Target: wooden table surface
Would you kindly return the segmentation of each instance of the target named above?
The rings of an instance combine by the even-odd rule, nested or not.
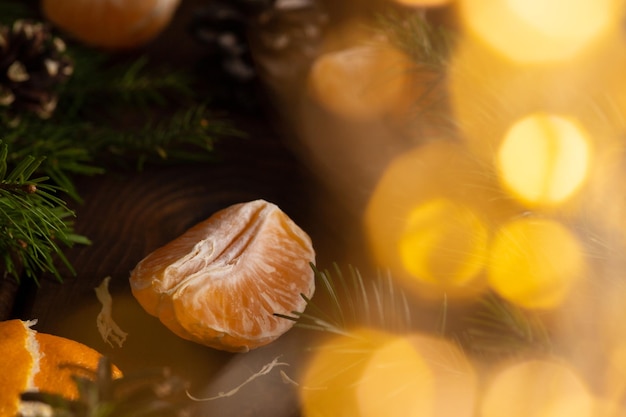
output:
[[[76,246],[65,252],[76,273],[63,272],[63,283],[50,276],[43,277],[38,285],[24,279],[12,300],[0,300],[0,314],[4,318],[37,319],[36,330],[66,337],[86,344],[106,355],[127,374],[148,369],[167,367],[191,383],[190,393],[199,396],[213,396],[220,392],[228,392],[277,357],[291,365],[283,371],[295,379],[310,351],[312,339],[321,336],[311,331],[295,328],[271,344],[244,354],[234,354],[218,351],[181,339],[144,311],[131,294],[129,283],[130,272],[142,258],[217,211],[232,204],[262,198],[275,203],[311,236],[317,255],[318,268],[331,268],[333,263],[365,267],[358,212],[339,195],[328,177],[323,178],[302,155],[299,140],[279,116],[274,102],[262,94],[260,107],[254,112],[229,109],[233,125],[247,134],[246,138],[230,137],[219,141],[214,152],[216,161],[199,164],[149,165],[140,171],[110,169],[105,175],[76,178],[76,186],[85,202],[71,204],[76,213],[75,231],[92,240],[91,246]],[[250,383],[233,396],[201,403],[198,416],[234,416],[283,417],[300,415],[296,387],[285,383],[277,370]],[[174,20],[162,35],[144,51],[153,60],[181,66],[194,65],[203,52],[202,47],[189,39],[188,24],[196,8],[207,4],[205,0],[183,0]],[[110,290],[113,300],[113,318],[128,335],[123,347],[111,346],[103,340],[97,330],[96,319],[101,307],[94,290],[107,277],[111,277]],[[350,183],[350,164],[342,164],[342,154],[328,156],[337,172],[348,171],[342,181]],[[337,15],[349,14],[347,3],[329,2]],[[376,3],[381,0],[369,0],[362,5]]]
[[[35,330],[60,335],[84,343],[111,357],[114,362],[127,373],[158,367],[168,367],[193,383],[194,389],[202,392],[219,377],[225,379],[224,386],[217,386],[213,392],[227,391],[234,386],[247,378],[246,371],[250,372],[279,355],[297,355],[291,360],[295,363],[300,359],[296,352],[305,349],[302,332],[296,330],[287,334],[280,342],[245,355],[232,355],[182,340],[170,332],[155,318],[146,314],[129,292],[129,273],[139,261],[150,252],[183,233],[186,229],[222,208],[235,203],[261,198],[276,203],[295,221],[311,235],[317,249],[319,265],[337,260],[341,249],[341,230],[318,215],[320,190],[315,181],[285,146],[266,126],[258,124],[248,130],[255,132],[247,139],[225,139],[215,152],[219,160],[212,163],[149,168],[141,172],[110,173],[102,176],[79,179],[78,186],[85,203],[76,207],[76,231],[89,237],[93,243],[89,246],[75,246],[66,253],[76,272],[75,277],[65,272],[63,283],[46,276],[37,287],[26,281],[20,291],[13,315],[22,319],[38,319]],[[111,276],[110,289],[113,299],[113,317],[128,336],[122,348],[109,346],[101,339],[96,326],[96,317],[101,308],[93,290],[107,276]],[[224,400],[209,405],[218,407],[219,415],[243,415],[239,399],[232,401]],[[287,401],[290,413],[295,411],[293,391],[279,383],[280,397],[261,405],[274,407],[282,401]],[[228,364],[238,369],[219,374],[219,370]],[[302,344],[302,349],[285,348],[293,343]],[[225,413],[226,403],[234,407],[232,414]]]
[[[86,344],[108,356],[126,373],[161,367],[166,367],[191,382],[191,393],[210,396],[218,392],[230,390],[277,356],[293,365],[290,372],[297,373],[297,365],[306,355],[310,332],[294,329],[274,343],[246,354],[233,354],[217,351],[179,338],[143,310],[132,296],[128,280],[130,272],[141,259],[153,250],[180,235],[188,228],[220,209],[235,203],[262,198],[277,204],[312,237],[317,254],[318,265],[327,267],[345,257],[345,229],[354,227],[351,214],[333,201],[334,197],[292,151],[293,138],[276,128],[275,114],[269,108],[255,113],[231,114],[233,125],[247,133],[247,138],[226,138],[217,143],[214,162],[165,166],[148,166],[142,171],[108,171],[103,175],[76,178],[76,185],[85,202],[72,205],[76,212],[75,230],[92,241],[91,246],[75,246],[65,252],[76,272],[75,276],[63,270],[63,283],[48,276],[42,278],[38,287],[31,281],[24,280],[15,295],[13,308],[3,318],[37,319],[36,330],[66,337]],[[201,404],[202,416],[290,416],[299,414],[294,386],[285,385],[277,372],[250,384],[236,396]],[[200,50],[197,45],[177,42],[182,36],[194,7],[202,1],[184,1],[176,19],[158,42],[148,48],[148,52],[177,65],[192,65]],[[113,347],[104,342],[97,330],[96,318],[101,306],[93,290],[106,277],[111,277],[110,290],[113,300],[113,318],[128,335],[123,347]]]
[[[343,232],[350,222],[341,211],[311,174],[290,151],[284,140],[256,119],[248,128],[249,138],[227,138],[215,150],[218,160],[209,163],[148,168],[141,172],[110,172],[105,175],[79,179],[77,185],[85,203],[76,206],[76,232],[92,239],[91,246],[76,246],[65,252],[77,274],[64,273],[63,283],[52,277],[43,277],[38,288],[33,282],[25,281],[19,291],[12,316],[26,320],[37,319],[36,330],[66,337],[86,344],[108,356],[126,373],[164,367],[168,368],[192,383],[192,392],[210,396],[238,385],[266,363],[279,356],[292,363],[292,372],[297,373],[297,364],[306,357],[310,333],[295,328],[273,344],[246,354],[232,354],[218,351],[180,339],[142,309],[131,294],[128,278],[131,270],[148,253],[183,233],[186,229],[220,209],[235,203],[262,198],[277,204],[312,237],[316,249],[318,265],[328,267],[332,262],[341,260],[344,243]],[[248,415],[265,416],[298,415],[294,387],[284,386],[277,372],[241,391],[245,402],[238,396],[202,404],[203,415],[236,416]],[[104,342],[97,330],[96,319],[101,307],[93,290],[109,275],[113,302],[113,318],[128,335],[123,347],[113,347]]]

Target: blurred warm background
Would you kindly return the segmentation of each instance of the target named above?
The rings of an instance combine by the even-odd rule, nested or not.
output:
[[[235,0],[154,1],[125,20],[112,13],[105,23],[94,2],[50,0],[41,2],[46,17],[71,38],[89,46],[128,54],[140,48],[160,62],[185,67],[198,64],[203,86],[214,86],[212,105],[228,110],[254,136],[270,138],[267,142],[236,140],[219,149],[237,157],[218,168],[144,171],[125,185],[148,195],[163,193],[171,204],[134,205],[135,197],[118,200],[103,197],[102,190],[116,197],[123,181],[108,180],[89,192],[85,211],[99,218],[103,206],[114,205],[107,213],[120,230],[91,224],[81,230],[124,241],[132,251],[95,244],[104,255],[95,267],[86,252],[71,252],[92,281],[110,273],[117,318],[136,337],[114,354],[124,366],[161,364],[172,353],[194,378],[193,393],[204,415],[258,415],[318,417],[518,417],[616,417],[626,415],[626,329],[622,324],[626,295],[626,45],[623,0]],[[317,252],[317,291],[304,312],[294,312],[295,329],[266,348],[231,356],[176,339],[140,310],[128,290],[127,271],[149,251],[175,237],[187,227],[231,202],[253,196],[276,200],[311,235]],[[70,306],[71,295],[45,279],[37,302],[27,303],[21,313],[42,312],[41,328],[105,346],[91,325],[97,305]],[[70,280],[72,295],[93,291]],[[62,320],[55,319],[54,303],[62,304]],[[57,103],[49,99],[39,110],[52,111]],[[12,67],[12,77],[25,77],[19,67]],[[247,389],[228,391],[244,381]]]
[[[623,368],[624,332],[620,327],[624,294],[624,152],[624,4],[620,1],[408,0],[393,2],[355,2],[341,10],[342,19],[327,26],[306,71],[290,85],[268,74],[283,114],[297,134],[296,150],[362,223],[366,262],[406,294],[409,305],[423,311],[441,307],[448,329],[432,331],[432,315],[413,315],[413,330],[387,333],[384,323],[373,328],[359,327],[328,341],[315,356],[306,373],[301,392],[305,415],[422,416],[616,416],[624,414]]]

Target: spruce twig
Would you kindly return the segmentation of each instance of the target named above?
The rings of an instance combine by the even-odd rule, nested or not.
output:
[[[478,308],[466,318],[468,325],[462,333],[460,338],[468,350],[484,357],[511,357],[530,352],[550,352],[552,348],[548,332],[539,316],[529,311],[524,310],[510,303],[494,294],[489,294],[480,300]]]
[[[445,28],[431,23],[419,12],[407,13],[401,13],[397,11],[390,11],[377,15],[377,27],[397,48],[405,53],[421,66],[425,66],[438,71],[443,71],[448,64],[448,60],[455,40],[452,32]]]
[[[183,71],[160,67],[152,68],[149,57],[141,56],[120,62],[113,62],[113,58],[104,53],[80,46],[71,45],[69,51],[75,62],[75,72],[71,81],[67,83],[64,92],[64,101],[58,105],[65,110],[64,118],[76,118],[95,117],[113,113],[117,109],[147,110],[154,106],[163,107],[172,99],[179,100],[193,98],[194,92],[191,86],[191,77]]]
[[[46,415],[57,417],[149,417],[181,416],[185,414],[185,410],[190,404],[187,400],[186,395],[187,383],[178,377],[170,373],[168,369],[150,370],[115,379],[113,377],[112,366],[108,357],[103,357],[100,361],[93,379],[82,377],[73,377],[79,392],[79,398],[75,400],[69,400],[59,395],[43,392],[26,392],[21,395],[21,399],[31,407],[38,409],[47,409]]]
[[[119,162],[124,159],[135,161],[139,170],[148,162],[203,162],[213,160],[214,145],[221,137],[242,135],[241,133],[213,113],[203,104],[199,104],[177,111],[172,115],[160,121],[148,120],[142,127],[121,132],[113,129],[102,128],[93,133],[94,146],[98,147],[98,152],[103,158],[112,157]]]
[[[15,150],[9,156],[9,163],[19,160],[26,155],[46,156],[39,168],[39,173],[50,178],[57,185],[65,190],[73,200],[81,201],[74,184],[74,176],[103,174],[105,165],[130,162],[140,169],[148,162],[203,162],[212,160],[215,141],[225,137],[242,135],[224,118],[209,110],[205,98],[198,99],[191,87],[191,78],[181,71],[167,71],[163,68],[151,69],[147,58],[143,56],[122,62],[111,63],[112,58],[105,53],[74,45],[70,49],[76,68],[72,78],[65,84],[55,113],[49,121],[24,115],[20,124],[12,128],[0,127],[1,138]]]
[[[413,63],[413,74],[420,93],[414,100],[410,108],[410,114],[413,120],[411,127],[416,138],[421,138],[428,133],[429,127],[436,127],[439,132],[445,132],[453,137],[457,134],[457,128],[455,120],[451,117],[445,83],[450,58],[456,40],[453,31],[443,26],[437,25],[431,22],[420,12],[415,11],[411,12],[392,10],[377,15],[376,30],[394,46],[408,57]]]
[[[20,0],[4,0],[0,2],[0,24],[10,24],[19,19],[30,18],[37,18],[37,5],[34,1]]]
[[[349,276],[346,276],[338,265],[334,264],[332,273],[328,270],[323,271],[311,264],[314,273],[318,288],[324,291],[317,297],[325,297],[330,304],[329,313],[316,302],[302,295],[307,304],[305,312],[292,312],[292,315],[275,314],[276,316],[295,321],[297,327],[339,334],[348,334],[351,328],[361,325],[366,325],[384,328],[390,330],[410,330],[413,313],[404,292],[397,288],[391,277],[379,274],[370,282],[365,280],[357,268],[349,266]]]
[[[104,170],[93,163],[94,153],[89,143],[85,143],[85,138],[88,134],[91,126],[87,123],[56,123],[52,124],[43,120],[33,119],[26,123],[22,123],[14,129],[6,131],[3,138],[5,143],[11,146],[12,151],[8,156],[8,163],[14,163],[28,156],[34,156],[43,159],[37,169],[39,174],[49,177],[51,181],[76,201],[80,201],[80,197],[74,185],[74,175],[91,175],[102,174]]]
[[[136,57],[118,56],[69,42],[65,50],[73,61],[74,72],[68,80],[58,87],[58,105],[46,121],[27,112],[19,115],[19,123],[0,124],[0,139],[11,151],[4,150],[2,157],[3,170],[0,179],[0,226],[3,232],[0,247],[5,275],[18,278],[21,273],[36,280],[39,274],[47,272],[61,278],[52,258],[57,258],[73,272],[61,249],[76,243],[88,243],[87,238],[73,234],[72,213],[59,196],[60,192],[79,203],[81,199],[74,182],[77,175],[99,175],[119,163],[141,168],[148,162],[202,162],[212,160],[215,141],[224,137],[241,134],[227,122],[206,107],[207,99],[192,88],[192,79],[183,71],[171,71],[161,66],[153,66],[145,56]],[[0,4],[1,17],[14,16],[8,23],[31,15],[29,7],[21,3],[12,1]],[[27,193],[34,186],[37,193]],[[7,174],[9,166],[16,168]]]
[[[66,207],[66,203],[55,195],[60,189],[45,183],[47,177],[32,178],[45,158],[29,156],[25,157],[12,169],[8,169],[7,157],[9,153],[8,145],[0,142],[0,227],[3,237],[0,241],[1,262],[6,276],[12,277],[19,281],[22,275],[34,279],[37,283],[39,274],[49,272],[61,281],[62,277],[54,261],[60,260],[72,274],[73,270],[61,247],[70,247],[76,244],[89,244],[88,239],[74,233],[72,220],[74,213]]]

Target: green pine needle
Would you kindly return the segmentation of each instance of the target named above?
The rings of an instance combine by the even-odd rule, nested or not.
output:
[[[436,126],[439,131],[448,133],[453,136],[457,134],[458,127],[455,120],[451,116],[445,86],[446,74],[448,70],[450,57],[456,40],[454,32],[445,27],[429,22],[420,11],[408,12],[404,10],[400,12],[393,10],[378,14],[375,29],[400,51],[412,60],[414,65],[413,70],[421,86],[421,92],[411,105],[410,112],[413,121],[410,126],[416,138],[422,138],[426,132],[425,128]]]
[[[0,241],[1,264],[6,275],[19,281],[23,275],[38,282],[38,277],[44,273],[50,273],[61,281],[62,277],[57,266],[58,260],[73,274],[73,269],[63,252],[62,248],[80,244],[89,244],[88,238],[74,233],[72,221],[74,214],[57,195],[59,188],[45,183],[48,178],[44,177],[31,178],[45,159],[44,157],[27,156],[17,163],[13,169],[8,169],[7,157],[9,153],[8,145],[0,142],[0,229],[3,237]]]
[[[333,272],[327,270],[321,271],[311,263],[318,289],[316,297],[321,298],[324,305],[331,304],[327,312],[318,301],[314,301],[302,295],[307,304],[304,312],[292,312],[293,316],[278,314],[276,316],[295,321],[297,327],[323,331],[338,334],[348,334],[350,329],[360,326],[373,326],[398,331],[411,329],[411,320],[413,313],[404,292],[398,288],[390,277],[379,274],[372,281],[366,281],[357,268],[349,266],[347,276],[337,264],[333,264]]]
[[[363,326],[374,327],[394,332],[409,332],[414,330],[412,319],[417,313],[416,307],[410,303],[405,294],[393,281],[390,276],[377,275],[375,279],[367,282],[356,268],[349,266],[347,275],[334,263],[332,271],[326,270],[322,271],[311,265],[314,271],[318,289],[314,301],[302,295],[307,304],[304,312],[293,312],[289,315],[274,314],[279,317],[294,321],[296,327],[342,335],[350,335],[352,329]],[[462,349],[479,357],[497,360],[532,353],[550,353],[552,349],[550,337],[539,315],[516,306],[490,293],[480,299],[476,306],[468,313],[463,309],[463,317],[458,317],[455,312],[448,311],[448,301],[444,296],[438,327],[439,336],[453,340]],[[453,322],[453,330],[459,322],[463,325],[461,331],[447,330],[448,322]]]
[[[0,2],[0,24],[7,25],[12,24],[15,20],[29,18],[38,18],[38,13],[37,3],[26,0],[4,0]]]
[[[144,371],[114,379],[111,363],[109,357],[102,357],[99,362],[97,372],[91,378],[75,376],[73,378],[79,393],[79,399],[69,400],[59,395],[45,392],[25,392],[20,396],[23,404],[46,411],[44,415],[55,417],[171,417],[188,415],[187,409],[190,405],[186,395],[187,383],[180,378],[170,374],[168,369],[150,370]]]
[[[157,66],[153,67],[148,57],[143,56],[114,63],[114,57],[79,45],[70,45],[68,50],[74,61],[75,72],[64,88],[59,108],[65,119],[72,118],[77,119],[96,118],[108,115],[115,117],[126,113],[128,109],[148,111],[154,107],[164,107],[172,101],[176,102],[182,99],[191,99],[195,94],[191,85],[191,77],[185,72]]]
[[[59,101],[51,118],[43,120],[28,112],[10,118],[8,113],[0,111],[0,227],[0,267],[6,276],[31,278],[37,281],[42,274],[48,273],[62,279],[56,263],[64,265],[70,272],[74,272],[63,252],[69,245],[90,243],[87,238],[73,232],[74,213],[68,209],[61,195],[80,202],[81,198],[75,184],[76,176],[96,175],[120,166],[141,169],[147,163],[161,162],[176,163],[212,161],[216,141],[229,136],[241,136],[240,132],[206,106],[208,94],[192,88],[192,76],[181,70],[173,71],[162,65],[155,65],[145,56],[116,55],[68,41],[67,53],[74,63],[72,76],[63,84],[56,87]],[[37,2],[7,1],[0,4],[0,19],[9,25],[19,18],[37,17]]]
[[[448,64],[449,57],[455,40],[453,33],[448,29],[431,23],[419,12],[410,13],[394,11],[388,11],[377,16],[377,29],[385,36],[389,38],[394,45],[421,66],[425,66],[442,72]]]
[[[158,121],[148,120],[141,128],[122,131],[117,131],[113,129],[101,128],[93,132],[92,139],[99,155],[106,159],[111,158],[118,162],[125,160],[135,161],[138,169],[142,169],[146,163],[171,162],[201,162],[212,161],[215,143],[222,137],[242,135],[239,131],[231,127],[229,123],[217,116],[203,104],[198,104],[178,111],[170,116]]]
[[[532,352],[549,353],[552,348],[549,334],[539,316],[535,313],[522,309],[493,294],[489,294],[482,298],[475,311],[465,318],[467,325],[460,337],[468,350],[484,357],[512,357]]]

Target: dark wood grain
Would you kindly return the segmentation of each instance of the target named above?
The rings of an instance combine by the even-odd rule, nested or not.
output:
[[[8,299],[0,301],[12,318],[38,320],[35,330],[69,338],[90,346],[106,355],[127,374],[157,367],[167,367],[191,382],[191,391],[203,397],[230,390],[275,357],[281,356],[293,366],[288,373],[296,377],[299,365],[306,356],[307,340],[313,335],[296,329],[289,332],[275,343],[246,354],[233,354],[217,351],[179,338],[141,308],[130,292],[129,274],[138,262],[153,250],[180,235],[188,228],[228,205],[260,198],[276,203],[311,236],[317,253],[317,264],[326,268],[334,261],[342,262],[350,256],[349,242],[358,234],[358,221],[318,180],[292,151],[296,139],[274,129],[282,122],[274,119],[276,114],[269,110],[255,114],[233,115],[236,126],[248,134],[248,138],[227,138],[219,142],[215,151],[216,161],[200,164],[149,166],[142,171],[110,169],[103,175],[76,179],[78,191],[85,202],[73,206],[76,213],[75,231],[93,241],[90,246],[76,246],[65,252],[76,273],[63,269],[62,283],[50,276],[43,277],[38,287],[31,281],[24,281],[19,289],[11,282]],[[277,371],[272,376],[252,384],[235,397],[199,404],[199,416],[298,416],[295,388],[284,384]],[[146,52],[162,62],[191,66],[201,51],[183,34],[194,7],[203,4],[201,0],[185,0],[172,25]],[[113,306],[113,318],[129,335],[123,347],[112,347],[103,341],[97,330],[96,318],[100,308],[94,290],[109,275]]]
[[[65,273],[63,283],[45,276],[39,288],[31,286],[23,290],[25,294],[14,315],[23,319],[38,319],[36,330],[59,335],[84,343],[111,357],[114,362],[128,373],[156,367],[169,367],[192,383],[195,391],[207,395],[232,388],[238,378],[263,365],[262,361],[289,354],[294,365],[304,358],[307,334],[295,331],[287,333],[281,341],[249,354],[234,355],[218,351],[180,339],[168,330],[155,318],[143,311],[130,292],[129,273],[139,261],[151,251],[183,233],[186,229],[222,208],[235,203],[262,198],[276,203],[312,237],[318,253],[318,263],[325,266],[344,257],[345,229],[351,222],[346,219],[336,222],[343,215],[340,206],[335,206],[314,178],[292,154],[281,138],[262,122],[241,122],[251,134],[247,139],[232,138],[224,139],[215,151],[217,161],[198,165],[152,166],[141,172],[110,172],[105,175],[80,179],[77,186],[85,202],[76,207],[76,231],[90,238],[93,245],[74,247],[66,253],[77,274]],[[269,401],[265,394],[250,403],[229,398],[201,405],[203,415],[211,415],[213,407],[219,407],[221,416],[244,415],[242,407],[256,415],[276,415],[277,407],[292,416],[296,406],[293,387],[284,387],[282,398]],[[96,318],[100,308],[93,289],[107,276],[111,277],[110,289],[113,296],[113,315],[119,326],[130,334],[122,348],[111,347],[102,340],[96,328]],[[221,369],[227,366],[237,369],[226,373]],[[274,411],[261,414],[267,406]],[[225,414],[224,407],[231,410]]]

